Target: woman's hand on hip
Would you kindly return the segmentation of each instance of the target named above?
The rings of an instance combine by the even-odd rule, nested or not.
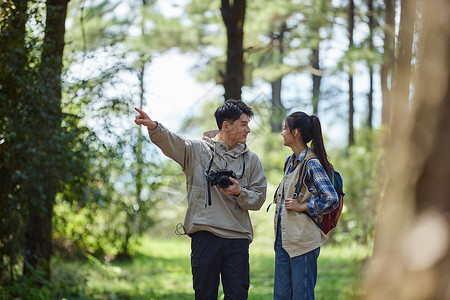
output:
[[[285,206],[287,210],[295,211],[299,212],[304,211],[308,211],[308,208],[306,204],[304,203],[299,203],[297,199],[290,198],[286,198],[285,201]]]

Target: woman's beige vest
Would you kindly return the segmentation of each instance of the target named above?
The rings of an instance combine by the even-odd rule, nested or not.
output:
[[[287,210],[283,204],[281,212],[281,227],[282,245],[291,258],[307,253],[319,247],[327,240],[326,236],[314,222],[310,217],[303,213]],[[276,194],[276,209],[274,222],[275,232],[275,238],[277,235],[278,215],[280,208],[283,191],[285,198],[291,198],[295,191],[295,186],[299,179],[299,171],[302,163],[298,163],[295,169],[288,175],[284,175]],[[308,190],[305,183],[303,183],[300,194],[298,195],[297,200],[301,203],[305,203],[308,198],[312,195]],[[305,157],[307,157],[314,154],[310,148]]]

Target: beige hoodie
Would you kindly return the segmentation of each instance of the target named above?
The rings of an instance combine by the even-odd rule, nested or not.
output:
[[[162,150],[165,155],[174,160],[181,166],[186,176],[186,183],[188,206],[184,222],[184,227],[187,234],[191,234],[198,231],[207,231],[224,238],[248,238],[250,243],[253,239],[253,230],[248,210],[259,210],[265,201],[267,183],[261,163],[257,155],[249,150],[245,144],[240,144],[229,151],[227,144],[215,141],[218,130],[206,132],[201,141],[185,139],[171,132],[159,123],[156,129],[148,130],[151,141]],[[227,169],[235,172],[238,178],[242,176],[244,159],[245,161],[245,171],[243,177],[237,180],[242,190],[239,196],[226,196],[221,193],[217,185],[210,188],[211,194],[211,205],[208,205],[208,187],[205,172],[214,153],[214,157],[210,170]]]

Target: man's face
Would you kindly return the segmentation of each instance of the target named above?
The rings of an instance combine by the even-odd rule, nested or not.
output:
[[[245,144],[247,139],[248,134],[251,132],[249,125],[250,120],[248,116],[246,114],[242,114],[239,119],[236,120],[231,124],[227,122],[223,124],[225,125],[227,129],[227,133],[229,142],[233,144],[236,143],[240,143]]]

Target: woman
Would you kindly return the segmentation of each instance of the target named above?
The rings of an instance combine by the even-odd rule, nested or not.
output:
[[[318,117],[314,115],[310,116],[303,112],[294,112],[286,118],[282,134],[284,141],[284,145],[292,149],[293,154],[287,157],[285,165],[284,176],[273,198],[276,203],[275,220],[275,266],[274,299],[314,299],[314,292],[317,276],[317,260],[320,251],[320,247],[327,239],[326,235],[320,229],[321,216],[334,210],[339,204],[338,196],[327,174],[331,174],[332,166],[328,160],[323,141],[321,126]],[[317,158],[310,159],[306,165],[306,175],[300,190],[296,189],[296,185],[299,181],[299,174],[302,162],[314,154]],[[306,145],[311,141],[311,148]]]

